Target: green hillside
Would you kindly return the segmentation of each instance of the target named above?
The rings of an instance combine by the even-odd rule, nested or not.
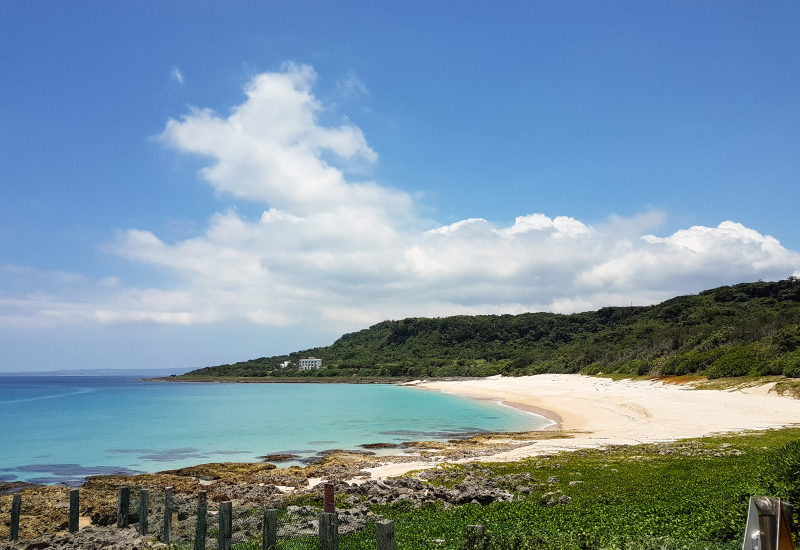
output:
[[[800,378],[800,279],[792,278],[776,282],[755,282],[717,288],[694,295],[680,296],[650,307],[606,307],[596,311],[565,315],[545,313],[414,318],[381,322],[367,329],[344,335],[330,346],[194,370],[183,377],[344,377],[348,378],[519,375],[545,373],[619,373],[639,375],[702,374],[712,378],[749,375],[781,374]],[[297,371],[297,360],[311,356],[322,358],[324,367],[316,371]],[[279,365],[288,359],[293,366],[283,370]]]

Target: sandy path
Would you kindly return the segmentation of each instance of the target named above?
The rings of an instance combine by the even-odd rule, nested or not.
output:
[[[481,399],[490,399],[546,416],[558,424],[553,427],[576,431],[573,438],[541,440],[508,452],[483,457],[479,460],[511,460],[564,450],[601,447],[612,444],[631,444],[681,439],[725,432],[764,429],[800,423],[800,401],[757,390],[738,391],[694,390],[688,387],[652,381],[630,380],[617,381],[579,375],[547,375],[521,377],[494,377],[477,380],[420,382],[415,386]],[[371,469],[372,477],[384,477],[401,474],[412,469],[431,467],[431,463],[389,464]]]

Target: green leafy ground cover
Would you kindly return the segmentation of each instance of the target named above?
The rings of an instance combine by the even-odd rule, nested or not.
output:
[[[566,315],[543,313],[416,318],[381,322],[367,329],[344,335],[331,345],[282,355],[198,369],[177,378],[246,377],[266,379],[305,378],[317,379],[402,378],[539,374],[543,372],[596,374],[600,372],[639,376],[702,374],[710,378],[775,375],[800,378],[800,279],[791,278],[782,281],[746,283],[712,289],[694,295],[680,296],[650,307],[607,307],[595,311]],[[311,356],[322,358],[324,367],[316,371],[297,371],[298,359]],[[292,361],[292,368],[279,368],[283,361]]]
[[[467,526],[471,524],[486,524],[490,540],[490,549],[563,549],[733,549],[741,547],[749,495],[766,494],[800,502],[800,429],[785,429],[759,434],[722,436],[667,444],[620,447],[605,451],[570,453],[509,463],[484,464],[450,468],[432,482],[452,485],[461,482],[467,474],[499,479],[510,474],[531,474],[532,478],[545,485],[528,494],[518,492],[520,486],[507,488],[520,497],[519,501],[484,505],[469,504],[447,508],[437,504],[411,510],[402,502],[374,509],[395,522],[399,548],[460,548],[463,544]],[[374,549],[373,532],[344,537],[342,548]],[[571,497],[569,504],[547,506],[545,492]],[[558,483],[546,484],[550,476],[558,478]]]

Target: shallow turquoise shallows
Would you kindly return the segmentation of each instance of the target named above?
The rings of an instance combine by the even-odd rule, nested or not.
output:
[[[532,430],[546,423],[545,419],[493,403],[477,401],[415,388],[373,384],[246,384],[145,382],[127,378],[103,377],[0,377],[0,481],[25,481],[78,484],[88,475],[121,472],[150,472],[215,461],[254,461],[266,453],[287,452],[308,458],[323,450],[335,448],[357,448],[360,444],[452,437],[466,432]]]

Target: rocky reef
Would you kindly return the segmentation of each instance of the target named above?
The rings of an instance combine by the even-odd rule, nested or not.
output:
[[[208,525],[215,526],[218,502],[233,501],[236,539],[244,541],[261,533],[261,515],[256,511],[266,508],[286,508],[286,520],[298,535],[316,533],[324,480],[335,484],[342,533],[363,529],[368,521],[376,519],[371,506],[401,502],[414,507],[437,501],[447,506],[512,500],[518,487],[523,495],[527,484],[545,484],[546,480],[526,480],[485,477],[476,470],[455,484],[449,483],[446,469],[427,470],[395,479],[371,480],[368,468],[391,462],[424,462],[435,466],[443,461],[479,457],[528,444],[535,440],[570,436],[563,432],[524,432],[520,433],[484,434],[446,441],[424,441],[401,444],[402,455],[380,456],[369,450],[330,450],[321,452],[313,462],[304,467],[277,468],[271,463],[212,463],[148,474],[91,476],[80,488],[80,533],[73,535],[67,534],[69,498],[69,487],[34,485],[19,483],[0,483],[0,540],[8,540],[8,522],[12,493],[21,493],[23,501],[19,542],[0,547],[12,549],[81,548],[158,548],[156,539],[163,515],[164,487],[173,487],[173,540],[190,540],[194,533],[198,494],[206,492],[209,512]],[[137,506],[140,491],[147,490],[149,498],[148,513],[150,526],[147,536],[141,537],[131,528],[116,529],[118,491],[121,486],[131,486],[131,510],[128,520],[132,525],[139,521]],[[369,446],[375,449],[394,448],[396,444],[378,444]],[[555,495],[556,503],[562,503],[560,495]]]

